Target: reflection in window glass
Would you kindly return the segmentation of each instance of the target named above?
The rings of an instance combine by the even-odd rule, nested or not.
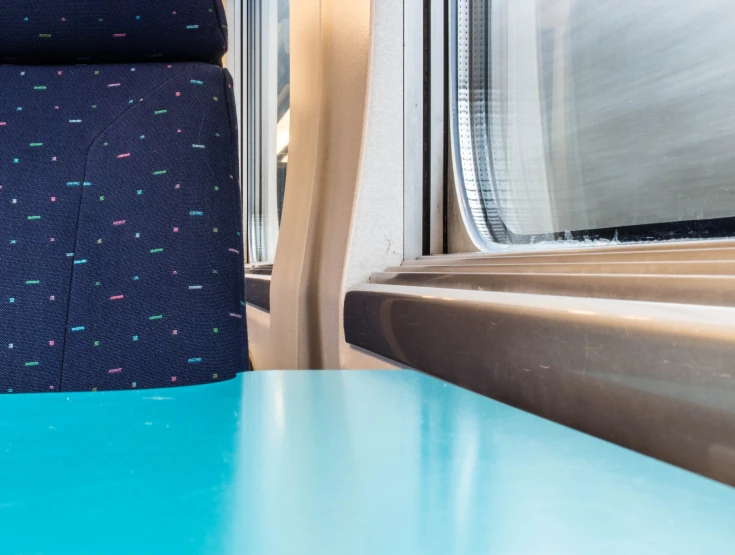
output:
[[[697,2],[672,2],[668,0],[455,0],[452,22],[453,138],[458,188],[465,218],[478,245],[487,249],[494,243],[525,243],[566,240],[631,240],[735,236],[735,111],[731,110],[735,73],[728,67],[735,42],[735,5],[728,0],[701,0]]]
[[[277,170],[277,195],[278,221],[280,226],[285,188],[288,159],[289,132],[290,120],[290,0],[278,0],[278,29],[277,84],[277,122],[276,140]]]
[[[255,0],[250,5],[250,23],[251,34],[250,55],[250,90],[248,116],[249,164],[248,206],[249,214],[249,259],[251,263],[264,263],[273,262],[277,245],[285,188],[288,159],[290,113],[290,0]]]

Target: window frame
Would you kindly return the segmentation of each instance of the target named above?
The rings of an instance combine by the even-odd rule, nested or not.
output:
[[[735,239],[724,239],[590,245],[583,242],[561,248],[556,244],[500,245],[494,252],[451,252],[452,244],[467,244],[468,236],[459,241],[450,234],[465,229],[453,198],[456,192],[451,130],[453,118],[432,118],[432,91],[444,88],[444,114],[450,114],[452,66],[449,62],[453,0],[404,0],[405,52],[404,178],[406,251],[403,264],[373,273],[368,282],[348,290],[344,305],[344,334],[349,344],[541,416],[734,486],[731,462],[735,447],[735,411],[721,410],[728,397],[701,398],[703,390],[735,395],[735,377],[730,364],[735,343]],[[436,9],[445,10],[447,25],[440,48],[435,48],[437,33],[430,19]],[[440,217],[426,205],[438,181],[444,200]],[[417,168],[436,167],[435,152],[443,152],[441,179],[435,173],[423,171],[419,187]],[[424,38],[423,72],[415,72],[417,45]],[[424,94],[421,125],[415,123],[417,90]],[[433,237],[437,229],[443,230],[442,250],[436,251]],[[417,30],[418,3],[423,10],[424,35]],[[412,142],[422,128],[423,148],[418,150]],[[443,57],[445,72],[440,71],[437,56]]]
[[[278,213],[276,132],[277,126],[278,14],[278,3],[265,0],[254,0],[247,3],[245,15],[248,29],[246,54],[247,96],[243,111],[247,116],[244,126],[244,176],[248,210],[244,214],[244,223],[248,231],[247,249],[249,266],[255,267],[272,265],[275,257],[280,229]],[[265,224],[260,224],[254,219],[265,214]]]
[[[253,19],[258,17],[256,2],[246,3],[231,0],[225,4],[228,21],[228,52],[225,58],[225,66],[232,75],[237,110],[239,137],[239,153],[240,165],[239,170],[243,240],[245,247],[245,270],[247,277],[245,284],[245,296],[249,303],[268,311],[270,310],[270,281],[273,265],[269,262],[254,262],[250,240],[253,235],[250,220],[249,206],[252,201],[252,191],[257,181],[259,160],[258,147],[255,140],[259,135],[260,118],[256,117],[257,111],[256,104],[259,97],[257,75],[258,64],[253,54],[258,38],[257,27],[252,26]]]

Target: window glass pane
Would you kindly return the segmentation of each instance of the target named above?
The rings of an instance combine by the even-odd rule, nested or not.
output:
[[[248,113],[249,167],[248,179],[249,239],[249,262],[260,263],[273,262],[277,245],[285,188],[288,154],[290,114],[290,0],[255,0],[250,5],[250,25],[252,40],[250,47],[250,89]]]
[[[673,3],[669,0],[456,0],[452,22],[454,137],[457,181],[466,219],[478,244],[534,242],[568,240],[640,240],[735,236],[735,112],[730,109],[735,82],[729,55],[735,45],[735,4],[725,0]]]
[[[277,70],[278,74],[277,93],[277,130],[276,134],[277,174],[277,193],[278,221],[280,225],[285,188],[288,159],[289,132],[290,120],[290,0],[278,0],[278,47]]]

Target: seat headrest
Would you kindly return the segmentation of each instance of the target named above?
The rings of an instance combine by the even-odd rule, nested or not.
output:
[[[175,61],[196,61],[219,63],[227,48],[227,28],[222,0],[0,0],[0,64],[62,64]]]

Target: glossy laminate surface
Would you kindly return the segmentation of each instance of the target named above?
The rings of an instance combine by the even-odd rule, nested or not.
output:
[[[94,393],[9,395],[0,397],[0,543],[2,554],[319,554],[578,554],[735,553],[735,490],[413,371],[348,372],[255,372],[219,384],[175,389]]]

